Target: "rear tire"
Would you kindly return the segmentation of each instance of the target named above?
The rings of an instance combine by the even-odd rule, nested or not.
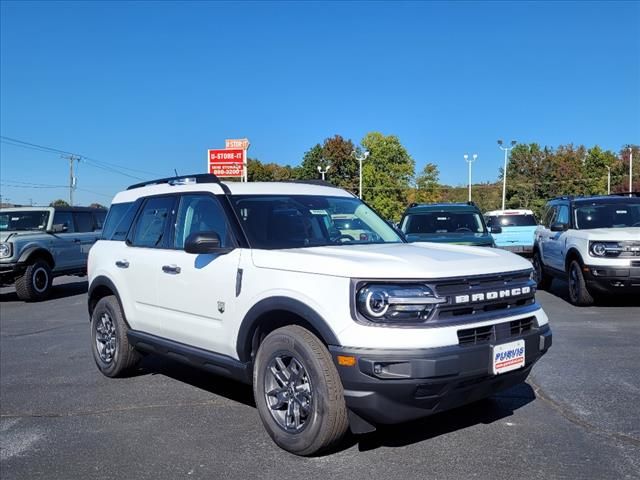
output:
[[[537,284],[537,288],[541,290],[548,290],[552,284],[553,278],[548,274],[544,270],[544,266],[540,257],[539,251],[534,251],[532,262],[534,270],[534,278]]]
[[[93,311],[91,319],[91,346],[94,359],[99,370],[107,377],[117,377],[124,376],[134,368],[142,356],[130,344],[127,337],[127,328],[119,301],[115,296],[108,296],[100,299]]]
[[[296,455],[309,456],[329,449],[340,441],[348,429],[348,419],[342,383],[331,356],[324,344],[309,331],[299,326],[292,325],[275,330],[264,339],[258,350],[254,367],[253,381],[254,397],[260,417],[267,432],[278,446]]]
[[[16,280],[15,285],[17,297],[21,300],[30,302],[39,301],[46,299],[49,295],[52,283],[51,266],[44,260],[38,259],[26,267],[24,274]]]
[[[579,261],[575,260],[570,262],[568,274],[569,294],[569,298],[572,304],[578,306],[589,306],[594,304],[594,299],[590,292],[588,291],[582,270],[582,267]]]

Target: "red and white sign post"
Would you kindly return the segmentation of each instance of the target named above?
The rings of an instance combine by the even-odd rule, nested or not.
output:
[[[234,178],[241,178],[244,182],[248,181],[247,164],[247,151],[250,145],[248,139],[225,139],[225,149],[212,149],[208,150],[208,171],[219,177]]]

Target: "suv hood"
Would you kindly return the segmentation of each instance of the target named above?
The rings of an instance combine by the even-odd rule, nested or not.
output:
[[[424,279],[500,273],[512,271],[531,269],[531,263],[509,252],[493,248],[417,242],[409,244],[381,244],[333,246],[275,250],[252,250],[253,261],[256,267],[353,278],[401,279],[416,278]]]
[[[426,242],[445,243],[463,245],[473,245],[478,246],[493,245],[493,237],[488,233],[435,233],[431,234],[423,233],[414,233],[410,234],[404,234],[409,242]]]
[[[627,241],[640,240],[640,227],[627,227],[625,228],[602,228],[594,229],[574,230],[576,236],[586,238],[590,240],[617,241]]]
[[[34,235],[41,235],[46,232],[39,230],[21,230],[17,231],[4,231],[0,232],[0,242],[4,242],[10,237],[12,238],[29,236]]]

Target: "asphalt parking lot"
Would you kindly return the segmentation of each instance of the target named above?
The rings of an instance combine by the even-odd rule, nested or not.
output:
[[[146,358],[138,375],[124,379],[108,379],[99,373],[90,354],[85,282],[76,278],[59,278],[52,300],[28,305],[17,300],[12,289],[0,289],[0,475],[1,479],[179,478],[303,478],[308,479],[351,478],[385,479],[430,478],[506,478],[589,479],[640,478],[640,300],[610,300],[607,304],[589,308],[575,308],[566,301],[566,286],[557,281],[550,293],[541,292],[538,297],[551,319],[555,345],[538,364],[528,382],[488,400],[410,424],[387,428],[365,436],[348,438],[337,452],[317,458],[299,458],[277,448],[266,434],[256,412],[249,387],[151,356]]]

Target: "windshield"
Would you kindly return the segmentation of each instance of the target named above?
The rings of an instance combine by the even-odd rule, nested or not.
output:
[[[479,213],[466,211],[468,212],[424,212],[408,215],[404,218],[401,229],[406,234],[442,234],[457,233],[462,234],[467,233],[485,233],[486,229],[482,218]]]
[[[640,202],[638,203],[618,203],[578,206],[575,209],[575,221],[577,229],[612,228],[640,227]]]
[[[0,231],[16,231],[39,230],[45,230],[47,226],[49,215],[49,211],[43,210],[36,210],[32,211],[0,212]]]
[[[489,216],[486,218],[488,226],[515,227],[526,226],[537,226],[537,222],[534,216],[530,214],[515,214],[513,215]]]
[[[263,249],[295,248],[334,245],[366,244],[377,243],[399,243],[403,242],[399,235],[380,217],[357,198],[297,195],[237,195],[230,198],[252,247]],[[336,223],[331,216],[337,214],[350,215],[352,220],[358,220],[355,231],[350,223],[348,228],[340,222]]]

